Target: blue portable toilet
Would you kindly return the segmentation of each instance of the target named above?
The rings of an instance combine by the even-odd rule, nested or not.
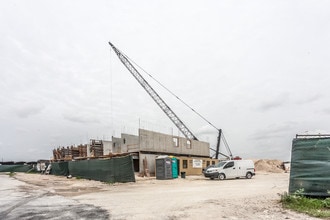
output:
[[[172,158],[172,177],[174,178],[178,178],[178,163],[177,158],[173,157]]]

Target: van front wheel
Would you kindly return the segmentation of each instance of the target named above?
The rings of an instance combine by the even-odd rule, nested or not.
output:
[[[249,171],[246,175],[247,180],[248,179],[251,179],[252,177],[252,175]]]
[[[221,172],[218,176],[219,181],[220,180],[224,180],[225,179],[225,175],[222,173]]]

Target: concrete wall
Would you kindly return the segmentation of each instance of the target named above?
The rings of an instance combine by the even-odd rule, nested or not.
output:
[[[139,129],[140,147],[140,151],[144,151],[151,152],[167,154],[182,154],[187,155],[198,156],[209,157],[209,143],[205,142],[198,141],[192,140],[187,140],[186,138],[170,135]]]
[[[103,155],[110,155],[108,154],[113,153],[112,144],[113,146],[112,141],[108,141],[102,140],[103,146]]]
[[[203,169],[206,165],[206,161],[209,157],[209,143],[199,141],[191,140],[189,145],[186,138],[170,135],[155,132],[141,129],[139,129],[139,136],[127,134],[121,134],[121,138],[112,137],[112,152],[115,153],[139,152],[139,171],[140,173],[144,172],[143,160],[146,159],[148,168],[150,175],[155,175],[155,161],[157,156],[161,155],[178,156],[176,155],[190,156],[194,156],[203,157],[202,163]],[[202,174],[202,168],[194,168],[193,165],[192,158],[188,157],[189,163],[189,167],[185,168],[180,167],[186,172],[186,175],[195,175]]]
[[[139,150],[139,136],[128,134],[121,134],[121,142],[122,140],[121,147],[121,152],[125,153],[128,152],[138,152]]]
[[[126,134],[122,133],[120,138],[114,137],[112,137],[112,147],[113,153],[120,153],[135,152],[139,152],[139,137],[135,135]]]
[[[121,147],[122,143],[122,139],[120,138],[112,137],[112,152],[115,153],[122,153]]]
[[[91,157],[91,155],[90,148],[91,148],[90,144],[87,144],[87,157]]]
[[[155,160],[158,155],[152,154],[146,154],[140,153],[139,158],[139,171],[141,174],[144,170],[143,163],[143,159],[145,159],[147,160],[147,164],[150,175],[153,176],[155,175]]]

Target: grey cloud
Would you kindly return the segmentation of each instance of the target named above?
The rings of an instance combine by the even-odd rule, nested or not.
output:
[[[259,106],[259,110],[260,109],[264,111],[270,110],[271,109],[278,108],[282,106],[283,106],[284,103],[279,100],[274,100],[276,101],[266,101]]]
[[[289,94],[285,93],[284,93],[282,94],[281,94],[276,97],[270,97],[266,100],[262,101],[260,105],[259,104],[259,109],[263,111],[267,111],[272,109],[279,108],[285,105],[289,97]]]
[[[198,136],[199,135],[212,135],[217,134],[217,131],[215,130],[216,129],[208,125],[207,125],[205,126],[204,126],[198,129],[196,133],[194,133]]]
[[[29,129],[27,128],[20,127],[16,127],[17,134],[18,133],[24,134],[29,132]]]
[[[37,115],[38,114],[42,111],[44,107],[42,106],[26,106],[15,110],[15,113],[18,117],[23,118],[27,118],[33,115]]]
[[[63,118],[69,121],[77,123],[89,124],[92,123],[98,123],[99,121],[100,120],[96,118],[91,116],[85,115],[81,113],[64,113],[63,116]]]
[[[286,8],[278,1],[269,1],[262,5],[256,3],[242,14],[235,3],[223,1],[214,2],[186,1],[175,2],[162,1],[162,8],[157,4],[142,4],[132,0],[130,5],[120,1],[107,4],[84,1],[79,5],[68,3],[78,9],[74,11],[66,3],[37,1],[23,1],[15,5],[1,0],[0,5],[4,9],[0,15],[1,90],[0,127],[1,153],[8,159],[20,160],[27,158],[47,157],[52,152],[46,147],[51,144],[55,146],[77,143],[105,135],[137,132],[140,119],[150,122],[145,128],[164,132],[178,134],[174,126],[125,68],[108,45],[109,40],[171,90],[218,126],[222,127],[233,151],[263,157],[274,156],[276,150],[282,154],[290,143],[293,134],[307,130],[327,129],[329,122],[330,109],[327,101],[330,95],[327,91],[329,78],[329,47],[327,29],[321,28],[327,25],[329,3],[325,1],[319,4],[307,3],[302,4],[288,3]],[[198,138],[207,138],[211,142],[216,142],[217,131],[195,117],[173,102],[156,85],[155,89]],[[39,149],[39,154],[20,153],[22,147]],[[252,5],[249,1],[239,6],[243,9]],[[275,151],[263,151],[266,147]],[[312,51],[308,56],[305,51]],[[86,16],[86,11],[92,16]]]
[[[274,98],[270,98],[270,100],[265,100],[259,105],[258,109],[262,111],[267,111],[280,108],[284,106],[288,105],[290,96],[289,94],[283,94]],[[323,95],[319,94],[314,94],[316,95],[307,95],[305,96],[301,95],[293,104],[299,105],[310,104],[314,102],[316,102],[322,99]]]
[[[296,103],[299,104],[307,104],[318,101],[319,100],[324,96],[320,94],[313,94],[315,95],[304,96],[299,99]]]
[[[330,108],[326,108],[323,110],[323,114],[324,113],[328,115],[330,115]]]
[[[272,124],[261,130],[261,129],[256,130],[250,137],[250,139],[255,140],[263,140],[275,138],[280,138],[285,136],[289,133],[290,135],[296,123],[294,122],[284,122],[286,123],[278,124]]]

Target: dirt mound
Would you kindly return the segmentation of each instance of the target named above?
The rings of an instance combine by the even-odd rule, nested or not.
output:
[[[284,172],[283,166],[283,162],[279,160],[271,160],[265,159],[261,159],[259,160],[254,160],[256,172],[259,171],[270,172],[275,173],[279,173]]]

